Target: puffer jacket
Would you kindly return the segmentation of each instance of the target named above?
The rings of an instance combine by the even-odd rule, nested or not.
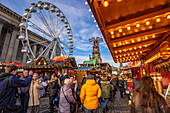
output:
[[[160,99],[158,100],[157,101],[155,97],[154,99],[154,106],[153,108],[149,107],[146,107],[148,108],[142,106],[140,101],[139,100],[140,95],[139,94],[138,92],[134,92],[132,99],[131,109],[131,113],[170,113],[170,109],[169,109],[167,104],[165,100],[162,96],[158,94],[158,95]]]
[[[133,90],[138,87],[139,83],[139,79],[135,78],[132,82],[132,86]]]
[[[95,80],[87,80],[85,84],[82,86],[80,96],[81,102],[83,103],[84,107],[90,110],[96,109],[98,106],[98,98],[102,97],[101,96],[101,91],[100,87],[96,82]]]
[[[58,95],[57,94],[58,89],[59,91],[59,86],[57,81],[52,81],[54,82],[51,82],[47,85],[49,85],[49,95],[50,97]]]
[[[102,98],[107,98],[105,99],[111,98],[111,85],[109,81],[101,81],[102,94]]]
[[[74,96],[72,90],[69,85],[63,85],[60,90],[60,94],[59,105],[60,113],[70,113],[70,104],[71,103],[76,103],[75,96],[75,94]],[[69,100],[70,103],[69,104],[68,102]],[[67,100],[66,100],[67,97],[68,101]],[[66,97],[65,99],[65,95]]]

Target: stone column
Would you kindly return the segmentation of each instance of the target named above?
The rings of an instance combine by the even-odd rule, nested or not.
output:
[[[1,33],[3,26],[3,25],[4,24],[0,23],[0,35],[1,37]]]
[[[12,33],[12,34],[9,47],[8,50],[5,62],[10,62],[12,57],[14,47],[16,38],[17,36],[17,31],[15,29]]]
[[[16,38],[15,43],[12,56],[12,61],[11,59],[12,62],[16,61],[16,57],[17,55],[19,43],[19,39],[17,39]]]
[[[11,34],[11,30],[8,29],[7,33],[6,34],[4,44],[2,49],[1,58],[2,62],[5,62],[5,60],[7,53],[9,45]]]

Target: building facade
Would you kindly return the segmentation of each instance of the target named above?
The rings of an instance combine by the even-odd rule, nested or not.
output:
[[[18,39],[19,33],[19,24],[21,20],[22,16],[21,16],[8,8],[5,6],[1,4],[0,5],[0,61],[3,62],[7,63],[10,62],[14,62],[26,64],[27,60],[27,56],[26,53],[21,53],[21,50],[23,46],[21,41]],[[28,32],[29,36],[29,41],[32,49],[36,56],[37,56],[41,53],[48,43],[42,44],[44,45],[39,44],[35,44],[36,42],[40,42],[45,39],[44,38],[36,34],[31,31]]]

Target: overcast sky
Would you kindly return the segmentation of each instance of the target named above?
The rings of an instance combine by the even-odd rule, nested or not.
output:
[[[96,26],[97,23],[94,22],[95,19],[92,17],[91,18],[92,12],[89,12],[89,6],[87,5],[85,5],[86,0],[45,0],[47,1],[54,4],[55,5],[60,8],[67,18],[71,26],[73,32],[74,44],[74,55],[78,64],[81,63],[83,63],[84,60],[88,60],[89,55],[93,54],[92,53],[92,47],[93,45],[90,41],[89,43],[89,38],[94,37],[103,37],[101,33]],[[39,1],[37,0],[0,0],[0,4],[1,3],[7,7],[20,15],[23,15],[25,9],[31,6],[31,3],[36,3]],[[120,66],[119,65],[119,63],[114,63],[114,62],[106,45],[104,42],[101,42],[100,45],[100,49],[101,55],[103,62],[107,62],[116,67]]]

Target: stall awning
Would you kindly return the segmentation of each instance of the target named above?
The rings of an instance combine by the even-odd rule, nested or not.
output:
[[[113,59],[116,62],[123,62],[136,61],[141,59],[141,58],[146,60],[148,59],[147,55],[151,52],[152,49],[158,46],[161,42],[165,40],[170,33],[170,0],[105,0],[108,4],[104,5],[104,0],[86,0],[89,5],[93,14],[92,16],[97,20],[94,21],[98,23],[99,29],[102,33],[108,48],[109,49]]]

